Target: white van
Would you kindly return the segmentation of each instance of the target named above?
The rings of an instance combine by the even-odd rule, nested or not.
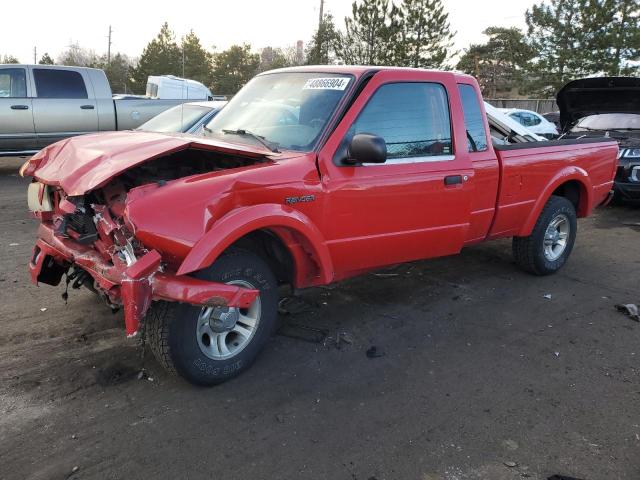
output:
[[[211,92],[206,86],[199,82],[170,75],[164,75],[160,76],[149,76],[146,88],[146,96],[150,98],[159,99],[182,99],[205,100],[212,100],[213,96]]]

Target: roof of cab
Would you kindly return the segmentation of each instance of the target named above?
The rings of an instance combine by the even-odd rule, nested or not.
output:
[[[29,68],[27,67],[42,69],[53,69],[60,70],[60,69],[76,71],[81,70],[90,70],[103,71],[97,68],[89,67],[78,66],[56,65],[28,64],[0,64],[0,66],[4,67],[17,68]]]
[[[427,73],[431,72],[444,73],[449,73],[459,80],[466,80],[475,79],[472,76],[459,72],[413,68],[409,67],[353,65],[309,65],[307,66],[301,66],[289,67],[266,71],[260,74],[261,75],[276,73],[293,73],[297,72],[318,73],[349,74],[360,76],[365,73],[383,71],[421,71]]]

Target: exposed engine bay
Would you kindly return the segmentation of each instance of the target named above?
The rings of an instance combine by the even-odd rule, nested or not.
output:
[[[154,182],[164,182],[194,175],[230,169],[240,168],[265,161],[264,157],[252,158],[193,148],[188,148],[155,159],[141,164],[120,174],[115,180],[121,182],[127,190],[135,187]]]
[[[128,224],[125,212],[128,193],[131,189],[152,183],[163,185],[168,182],[186,177],[230,169],[241,168],[266,161],[262,156],[253,157],[236,155],[201,149],[185,148],[144,162],[113,177],[104,185],[82,195],[68,196],[62,188],[38,182],[32,183],[29,189],[29,206],[43,222],[43,227],[49,230],[50,244],[69,247],[68,241],[82,249],[74,253],[75,258],[69,259],[56,255],[56,251],[43,252],[37,246],[31,264],[44,262],[48,267],[42,270],[35,281],[57,286],[65,275],[72,288],[87,287],[101,296],[113,310],[122,305],[127,308],[126,298],[139,296],[144,299],[143,308],[128,313],[127,317],[135,320],[127,330],[132,335],[137,329],[137,322],[149,305],[152,285],[162,297],[164,272],[166,267],[157,251],[148,249],[135,237],[133,225]],[[165,292],[164,297],[170,299],[176,292]],[[226,295],[235,295],[237,291],[222,291]],[[223,304],[227,302],[219,299],[211,301]]]
[[[125,225],[124,212],[128,191],[133,188],[155,182],[161,184],[174,180],[190,176],[224,170],[239,168],[263,162],[263,158],[250,158],[207,150],[187,148],[143,163],[122,173],[109,181],[105,186],[82,196],[68,197],[60,190],[54,190],[52,220],[55,227],[56,234],[66,238],[72,238],[80,244],[90,245],[99,240],[95,245],[96,250],[104,250],[104,246],[113,246],[118,250],[123,250],[124,260],[132,264],[132,254],[145,254],[143,247],[136,241],[130,228]],[[113,252],[103,251],[105,258]]]

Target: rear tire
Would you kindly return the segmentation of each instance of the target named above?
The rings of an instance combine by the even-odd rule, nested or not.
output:
[[[531,234],[526,237],[513,237],[513,255],[518,266],[526,271],[536,275],[548,275],[556,272],[566,263],[574,245],[577,231],[577,221],[575,209],[572,203],[567,198],[556,196],[551,196],[540,214]]]
[[[172,302],[155,302],[147,317],[148,337],[150,348],[156,358],[169,373],[177,373],[193,384],[207,386],[218,384],[237,376],[251,365],[273,332],[276,325],[278,296],[276,279],[264,259],[250,252],[239,251],[221,257],[210,267],[196,274],[198,278],[256,288],[261,292],[250,309],[230,309],[236,320],[226,324],[216,317],[226,318],[216,309]]]

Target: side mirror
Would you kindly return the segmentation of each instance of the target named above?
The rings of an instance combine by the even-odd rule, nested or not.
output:
[[[352,165],[362,163],[384,163],[387,158],[387,150],[385,140],[381,137],[372,134],[362,133],[354,135],[348,148],[347,156],[345,163]]]

